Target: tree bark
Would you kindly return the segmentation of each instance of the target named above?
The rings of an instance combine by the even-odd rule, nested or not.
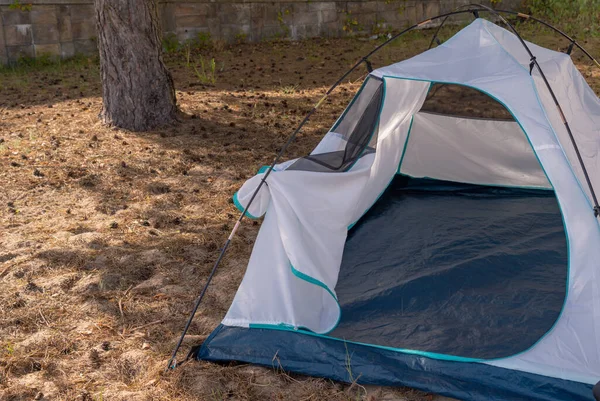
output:
[[[134,131],[144,131],[172,123],[176,118],[177,110],[175,92],[172,78],[163,61],[162,54],[162,45],[156,0],[95,0],[95,8],[97,16],[98,43],[103,94],[103,107],[100,117],[105,123]]]

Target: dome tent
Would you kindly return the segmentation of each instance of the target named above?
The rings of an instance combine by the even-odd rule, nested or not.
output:
[[[261,170],[234,195],[234,203],[249,217],[265,216],[243,280],[225,319],[194,354],[200,360],[241,361],[345,381],[415,387],[462,399],[543,400],[592,399],[591,387],[600,377],[600,283],[598,270],[600,229],[595,211],[595,188],[599,188],[600,102],[567,55],[527,43],[535,59],[513,33],[479,17],[446,42],[411,59],[372,71],[347,109],[309,156],[275,165],[273,170]],[[510,118],[477,117],[428,111],[427,104],[437,94],[436,85],[472,89],[505,112]]]

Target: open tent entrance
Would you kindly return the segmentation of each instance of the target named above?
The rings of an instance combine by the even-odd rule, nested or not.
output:
[[[356,342],[400,349],[407,349],[465,358],[488,359],[507,357],[528,350],[551,329],[559,317],[565,300],[568,276],[568,256],[567,239],[557,199],[521,126],[503,105],[480,91],[463,86],[439,83],[432,85],[423,107],[413,117],[396,177],[372,208],[349,230],[336,290],[342,313],[340,323],[328,336]]]

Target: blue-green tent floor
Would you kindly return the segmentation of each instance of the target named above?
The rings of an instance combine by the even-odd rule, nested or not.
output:
[[[329,335],[342,339],[397,348],[410,349],[478,359],[506,358],[529,349],[552,328],[561,313],[567,289],[568,265],[567,239],[560,210],[554,191],[471,185],[398,176],[376,203],[348,233],[338,280],[335,290],[342,310],[340,325]]]
[[[220,362],[235,361],[254,364],[317,377],[323,377],[338,381],[351,382],[356,378],[359,383],[390,386],[406,386],[467,401],[593,401],[591,385],[505,369],[479,363],[444,361],[367,346],[354,344],[297,332],[268,329],[250,329],[220,325],[199,348],[194,357],[201,360]]]

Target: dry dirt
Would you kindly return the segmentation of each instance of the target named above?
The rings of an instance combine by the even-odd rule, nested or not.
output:
[[[177,101],[183,113],[179,124],[152,132],[136,133],[103,126],[97,118],[102,105],[97,63],[89,59],[55,66],[31,67],[21,71],[4,71],[0,76],[0,286],[0,400],[218,400],[222,399],[369,400],[431,400],[433,396],[409,389],[365,388],[243,365],[227,366],[192,361],[165,375],[162,371],[206,276],[238,214],[230,199],[233,193],[264,164],[268,164],[285,139],[332,82],[365,53],[376,45],[375,41],[352,39],[319,39],[293,43],[244,44],[193,51],[189,66],[185,52],[166,56],[177,87]],[[244,221],[191,327],[181,356],[210,333],[222,319],[241,280],[260,222]],[[366,72],[362,67],[338,88],[290,148],[287,159],[303,155],[311,150],[357,90]],[[417,32],[373,58],[374,67],[400,60],[427,48],[431,32]],[[199,57],[216,60],[216,84],[202,85],[192,66],[199,65]],[[600,73],[577,53],[573,56],[596,91],[600,90]],[[537,33],[539,42],[553,48],[565,48],[567,44],[543,33]],[[596,55],[600,40],[590,41],[587,45]]]

